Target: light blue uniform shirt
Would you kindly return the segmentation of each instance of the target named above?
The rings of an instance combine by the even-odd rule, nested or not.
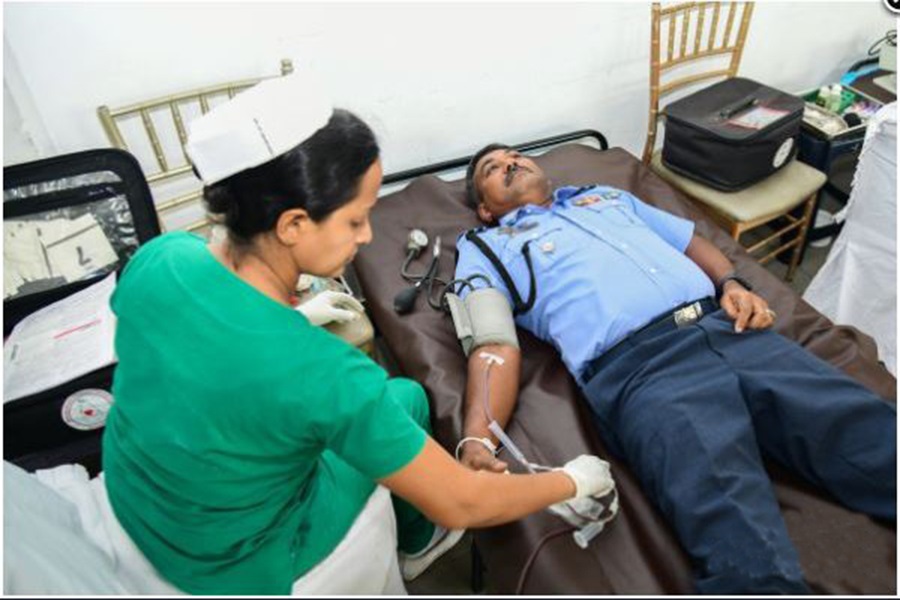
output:
[[[694,223],[650,206],[625,191],[605,186],[586,188],[562,187],[555,191],[550,207],[528,205],[511,212],[500,219],[498,226],[479,233],[507,269],[523,301],[527,301],[530,291],[530,279],[522,248],[529,241],[537,289],[535,303],[531,310],[516,317],[516,323],[557,348],[570,372],[578,378],[588,362],[655,317],[684,303],[714,294],[714,286],[704,272],[684,254],[694,232]],[[475,244],[461,236],[457,242],[458,256],[455,278],[465,278],[477,273],[485,274],[512,304],[512,297],[494,267]]]

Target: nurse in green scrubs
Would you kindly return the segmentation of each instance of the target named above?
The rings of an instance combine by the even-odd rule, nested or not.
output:
[[[184,592],[203,594],[289,594],[293,582],[329,556],[349,530],[379,483],[392,491],[404,579],[413,578],[459,539],[463,529],[505,523],[572,497],[596,494],[609,484],[608,465],[596,457],[580,456],[558,471],[525,476],[472,471],[461,466],[429,436],[429,409],[423,387],[407,379],[392,379],[366,355],[313,323],[291,305],[299,275],[338,276],[372,235],[369,218],[383,177],[378,147],[371,130],[349,111],[335,110],[308,81],[294,75],[263,82],[193,122],[187,149],[204,184],[208,209],[227,228],[227,240],[215,245],[184,231],[168,233],[142,246],[125,269],[111,303],[117,316],[116,349],[119,361],[112,388],[116,400],[104,434],[103,464],[110,503],[124,530],[163,577]]]

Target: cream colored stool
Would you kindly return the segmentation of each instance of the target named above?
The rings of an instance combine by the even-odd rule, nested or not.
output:
[[[665,166],[661,160],[661,154],[658,150],[651,158],[650,167],[655,173],[693,200],[698,206],[718,223],[740,244],[741,235],[781,217],[788,221],[787,225],[778,229],[763,239],[744,248],[752,255],[764,250],[774,242],[778,244],[776,248],[758,258],[759,264],[765,264],[783,252],[793,249],[790,264],[785,277],[788,282],[792,279],[799,262],[814,207],[816,194],[826,181],[825,174],[795,159],[778,171],[760,182],[737,192],[722,192],[676,173]],[[780,243],[783,235],[793,231],[797,232],[788,242]],[[803,205],[802,216],[792,214],[799,205]]]

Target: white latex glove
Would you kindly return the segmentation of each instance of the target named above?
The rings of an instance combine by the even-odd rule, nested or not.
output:
[[[559,516],[572,525],[578,527],[582,526],[591,520],[596,520],[603,512],[604,508],[602,503],[592,498],[580,498],[557,503],[547,507],[550,512]]]
[[[323,325],[333,321],[346,322],[356,319],[364,310],[363,306],[351,295],[341,292],[326,290],[316,295],[296,308],[300,312],[314,325]]]
[[[560,469],[574,481],[576,488],[575,498],[602,497],[615,489],[615,483],[612,477],[609,463],[593,455],[580,455],[567,463]]]

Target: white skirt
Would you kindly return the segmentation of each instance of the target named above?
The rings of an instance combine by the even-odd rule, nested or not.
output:
[[[379,484],[339,545],[321,562],[294,583],[290,592],[294,595],[403,595],[407,593],[401,577],[397,555],[397,528],[389,491]],[[65,465],[35,473],[37,478],[77,506],[84,530],[91,542],[110,556],[115,567],[115,575],[126,588],[136,594],[167,595],[184,594],[161,577],[133,542],[116,519],[107,496],[103,474],[91,480],[81,465]]]

